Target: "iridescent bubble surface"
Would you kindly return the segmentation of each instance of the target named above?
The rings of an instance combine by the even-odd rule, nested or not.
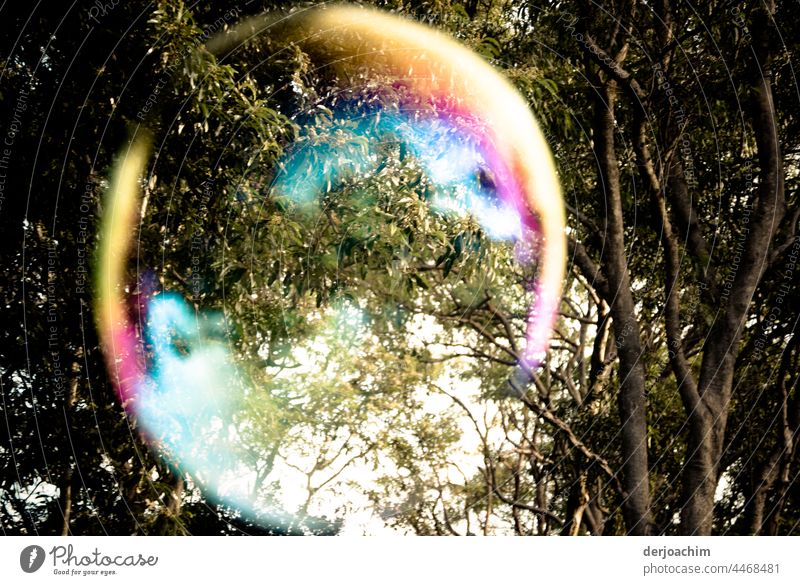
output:
[[[284,336],[260,332],[244,346],[253,348],[246,364],[229,337],[236,327],[226,306],[201,306],[176,291],[162,289],[146,266],[132,283],[126,268],[135,250],[136,224],[143,213],[140,185],[149,157],[149,143],[140,137],[122,154],[112,178],[97,265],[98,325],[112,376],[123,404],[142,432],[173,466],[188,474],[208,498],[263,522],[308,516],[299,469],[317,471],[321,460],[334,471],[319,478],[320,488],[346,479],[352,484],[369,482],[365,464],[338,476],[339,463],[372,453],[372,437],[390,436],[404,407],[391,400],[358,401],[350,392],[347,381],[356,379],[373,343],[368,306],[346,293],[313,308],[300,320],[294,312],[282,315],[284,328],[298,331]],[[565,260],[563,203],[550,152],[523,98],[483,60],[441,33],[398,17],[345,6],[304,12],[286,37],[327,65],[354,71],[373,88],[343,93],[325,105],[325,124],[315,124],[307,112],[297,113],[298,134],[274,166],[258,177],[259,196],[301,223],[320,222],[333,196],[353,207],[372,205],[380,188],[396,184],[424,199],[428,212],[454,221],[472,218],[487,238],[511,243],[517,263],[535,270],[519,366],[535,370],[545,353],[559,303]],[[353,492],[343,488],[329,497],[340,500],[339,513],[353,508]],[[370,241],[370,235],[354,222],[350,243]],[[251,22],[241,26],[240,34],[270,31]],[[322,439],[333,446],[331,455],[313,451]],[[277,219],[269,226],[275,233],[287,221]],[[291,345],[292,366],[287,370],[286,345]],[[253,226],[256,242],[267,228]],[[275,257],[254,260],[272,264],[281,252],[274,249]],[[268,289],[253,290],[254,301]],[[353,412],[346,420],[336,413]]]

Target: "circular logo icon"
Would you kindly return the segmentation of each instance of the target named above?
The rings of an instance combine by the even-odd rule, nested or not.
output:
[[[45,552],[43,548],[37,545],[30,545],[23,549],[20,555],[20,565],[23,571],[27,573],[33,573],[40,569],[45,560]]]

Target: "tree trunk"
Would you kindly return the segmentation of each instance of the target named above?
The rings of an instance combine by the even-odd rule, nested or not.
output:
[[[60,536],[68,536],[70,533],[70,524],[72,517],[74,482],[75,484],[74,475],[77,455],[73,451],[72,455],[67,454],[66,469],[61,488],[61,507],[63,518]],[[64,409],[65,424],[67,425],[66,431],[68,434],[72,432],[72,411],[77,401],[77,397],[80,371],[80,365],[78,361],[72,363],[72,375],[70,381],[70,388]],[[80,349],[76,357],[80,358],[83,355]]]
[[[598,162],[601,193],[606,206],[604,260],[611,316],[613,321],[619,364],[618,376],[620,381],[619,408],[622,425],[623,486],[626,495],[622,507],[628,534],[647,535],[651,529],[650,500],[646,440],[647,434],[644,386],[645,378],[641,357],[642,351],[639,325],[636,314],[625,250],[623,214],[618,162],[615,150],[614,104],[616,96],[616,82],[609,80],[603,84],[596,97],[593,133],[595,154]]]
[[[785,213],[783,164],[777,126],[777,117],[772,93],[769,42],[770,19],[776,8],[773,1],[757,9],[753,24],[755,58],[753,62],[753,80],[757,90],[750,107],[759,159],[759,181],[747,225],[743,230],[747,235],[741,248],[741,259],[731,287],[728,303],[721,318],[717,320],[709,333],[704,351],[699,381],[700,404],[689,413],[690,428],[684,475],[684,505],[681,515],[682,533],[708,535],[712,532],[715,488],[718,480],[734,372],[741,337],[753,295],[766,267],[772,239]]]

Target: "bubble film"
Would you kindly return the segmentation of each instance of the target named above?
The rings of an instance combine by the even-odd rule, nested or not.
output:
[[[304,12],[285,19],[249,21],[224,38],[210,41],[209,48],[216,51],[259,34],[272,34],[316,59],[315,66],[358,78],[358,91],[347,87],[333,99],[292,114],[299,130],[272,167],[242,178],[242,185],[257,185],[257,195],[302,224],[318,224],[335,196],[357,211],[375,204],[380,189],[395,184],[399,192],[423,193],[428,214],[446,221],[473,221],[482,237],[511,245],[514,259],[530,274],[525,338],[518,366],[532,372],[543,359],[558,310],[565,262],[564,216],[559,184],[547,145],[526,104],[513,87],[478,56],[438,32],[402,18],[356,8],[338,7]],[[317,301],[316,317],[294,323],[292,314],[284,313],[279,320],[291,333],[280,343],[234,321],[226,306],[206,306],[162,285],[154,270],[135,261],[137,226],[145,213],[141,191],[151,151],[149,140],[138,136],[121,156],[112,174],[97,264],[98,325],[111,374],[124,407],[143,433],[172,466],[188,474],[208,498],[262,523],[301,522],[313,526],[306,502],[296,496],[302,476],[292,471],[319,467],[322,459],[335,471],[317,481],[324,485],[346,478],[352,485],[368,481],[362,468],[335,475],[337,456],[347,460],[370,451],[368,435],[389,435],[404,406],[377,401],[367,409],[332,380],[354,376],[372,343],[370,308],[351,293],[332,295],[330,303]],[[238,329],[238,338],[251,336],[253,362],[244,362],[230,338]],[[337,407],[360,413],[345,424],[325,410],[335,398]],[[330,497],[342,502],[332,513],[342,514],[356,507],[346,489]],[[335,457],[315,454],[312,446],[324,439],[335,446]],[[280,224],[253,227],[254,242],[265,233],[280,234]],[[369,241],[362,226],[353,219],[351,241]],[[259,387],[265,371],[269,373],[269,390]],[[288,352],[293,356],[293,370],[283,368]],[[274,258],[255,259],[270,264]]]

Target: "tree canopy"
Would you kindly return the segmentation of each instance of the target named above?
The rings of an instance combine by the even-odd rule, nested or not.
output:
[[[419,534],[793,534],[800,523],[797,301],[800,209],[797,196],[800,106],[793,64],[799,41],[789,3],[712,1],[698,8],[667,0],[596,3],[517,0],[362,2],[439,29],[473,50],[504,75],[528,102],[553,153],[565,195],[569,257],[558,319],[546,359],[533,373],[519,369],[537,263],[520,262],[519,239],[496,237],[514,226],[488,223],[458,207],[467,195],[458,181],[443,189],[403,115],[414,109],[436,151],[470,146],[451,137],[475,120],[442,117],[438,103],[418,103],[403,83],[380,83],[381,68],[320,67],[313,43],[288,42],[278,34],[255,34],[244,43],[219,43],[237,24],[263,12],[291,16],[318,3],[191,3],[160,1],[120,3],[102,11],[93,3],[0,9],[9,31],[0,51],[0,220],[7,245],[2,248],[4,314],[0,350],[0,516],[5,534],[332,534],[389,530]],[[152,143],[128,274],[130,299],[170,301],[195,319],[193,328],[172,335],[173,373],[189,404],[206,407],[187,380],[218,353],[195,353],[199,338],[230,356],[235,374],[212,368],[230,411],[223,422],[207,419],[194,436],[210,451],[223,444],[250,468],[247,486],[264,514],[248,513],[204,485],[204,476],[182,466],[120,403],[95,328],[94,262],[112,169],[135,135],[146,130]],[[478,167],[468,175],[477,192],[492,194],[501,179]],[[142,319],[140,335],[152,361],[157,338]]]

